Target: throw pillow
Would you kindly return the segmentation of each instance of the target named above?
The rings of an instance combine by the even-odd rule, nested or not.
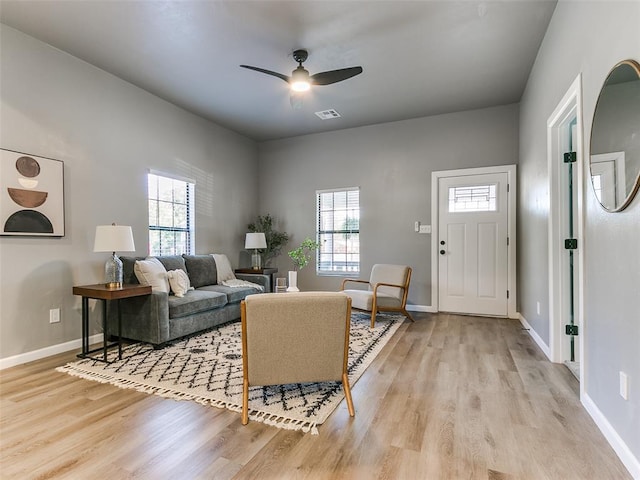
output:
[[[144,260],[136,260],[134,267],[134,272],[140,284],[150,286],[154,292],[169,292],[169,283],[167,277],[167,272],[165,268],[157,258],[148,257]]]
[[[236,279],[227,256],[224,254],[211,254],[214,258],[216,264],[217,274],[217,284],[222,285],[224,281],[232,280]]]
[[[169,281],[170,287],[176,297],[183,297],[186,292],[195,288],[191,287],[189,278],[186,272],[180,269],[176,269],[167,272],[167,276]]]

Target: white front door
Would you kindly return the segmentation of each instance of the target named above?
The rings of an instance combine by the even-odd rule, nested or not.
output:
[[[508,173],[475,174],[438,178],[438,281],[439,291],[438,302],[440,311],[507,317],[508,310]]]

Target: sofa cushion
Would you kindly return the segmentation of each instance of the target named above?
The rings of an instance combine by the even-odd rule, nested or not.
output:
[[[202,290],[192,290],[185,293],[184,297],[168,296],[169,314],[169,318],[178,318],[217,308],[223,307],[227,302],[227,297],[224,293]]]
[[[196,288],[207,285],[215,285],[217,282],[217,273],[215,260],[212,255],[183,255],[186,267],[192,286]]]
[[[233,303],[237,303],[244,299],[248,295],[259,293],[261,293],[260,289],[248,287],[229,287],[221,285],[210,285],[208,286],[204,286],[198,289],[200,291],[204,291],[215,292],[220,293],[225,295],[229,304]]]
[[[159,256],[155,257],[163,264],[167,272],[173,270],[179,269],[187,272],[184,258],[180,255],[175,255],[171,256]]]

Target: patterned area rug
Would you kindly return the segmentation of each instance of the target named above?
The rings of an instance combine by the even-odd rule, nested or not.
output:
[[[57,368],[58,371],[83,378],[178,400],[191,400],[201,403],[240,412],[242,403],[241,322],[235,322],[174,343],[161,350],[156,350],[145,344],[134,344],[123,349],[123,359],[110,364],[92,360],[85,359]],[[285,429],[300,430],[317,434],[317,426],[323,423],[344,398],[342,385],[333,381],[324,383],[296,384],[251,388],[249,396],[250,419]],[[354,311],[351,322],[348,372],[352,390],[357,380],[404,320],[403,315],[379,314],[375,329],[369,329],[370,315]],[[110,355],[116,359],[117,353],[115,348]]]

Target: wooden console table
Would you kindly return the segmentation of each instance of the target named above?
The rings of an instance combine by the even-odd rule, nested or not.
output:
[[[124,284],[121,288],[108,288],[103,284],[93,284],[95,285],[73,286],[73,294],[82,297],[82,352],[76,356],[80,358],[87,358],[110,363],[107,358],[107,352],[109,348],[118,346],[118,359],[122,359],[121,324],[121,315],[119,301],[120,299],[138,296],[151,295],[151,286],[133,285]],[[89,350],[89,307],[88,302],[89,298],[103,300],[103,347]],[[114,300],[116,305],[118,320],[117,342],[109,345],[107,341],[107,301]],[[91,356],[91,354],[102,350],[103,354],[102,358]]]

